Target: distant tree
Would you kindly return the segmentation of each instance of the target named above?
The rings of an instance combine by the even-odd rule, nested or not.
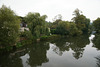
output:
[[[72,12],[75,14],[72,14],[76,16],[74,17],[77,17],[81,15],[82,11],[81,12],[78,8],[74,10],[76,11]]]
[[[56,15],[53,19],[53,22],[51,28],[51,29],[55,29],[59,23],[61,20],[62,22],[62,18],[61,14]]]
[[[97,18],[97,19],[93,21],[93,25],[97,33],[100,33],[100,18]]]
[[[78,9],[77,9],[75,10],[73,15],[74,15],[76,16],[72,18],[73,22],[75,22],[76,25],[78,29],[82,31],[83,33],[87,33],[89,31],[90,19],[86,18],[83,14],[80,14],[83,12]]]
[[[5,47],[13,45],[17,42],[18,38],[18,36],[20,25],[20,21],[17,17],[15,13],[9,8],[4,5],[2,5],[2,7],[0,9],[0,46]]]
[[[48,21],[50,22],[46,21],[46,25],[50,28],[52,27],[52,22]]]
[[[53,19],[53,21],[60,20],[62,20],[62,16],[63,15],[60,14],[56,15]]]

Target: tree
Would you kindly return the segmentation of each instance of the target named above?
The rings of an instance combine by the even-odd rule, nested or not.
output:
[[[54,23],[53,21],[51,28],[51,29],[55,29],[59,23],[61,20],[62,22],[62,18],[61,14],[56,15],[53,19]]]
[[[40,14],[38,13],[33,13],[29,12],[27,16],[26,15],[25,20],[28,24],[28,26],[33,36],[36,36],[38,38],[43,35],[44,35],[48,32],[50,31],[46,31],[49,29],[48,28],[46,25],[46,21],[44,20],[48,17],[46,15],[40,16]]]
[[[53,19],[54,23],[56,20],[62,20],[62,16],[63,15],[60,14],[56,15]]]
[[[60,21],[56,29],[56,33],[62,35],[68,35],[69,33],[69,22],[65,21]]]
[[[18,36],[20,25],[20,21],[17,17],[15,13],[9,8],[8,9],[5,5],[2,5],[1,9],[0,7],[0,45],[1,47],[5,47],[13,45],[17,42],[18,38]]]
[[[100,49],[100,34],[95,34],[95,37],[93,39],[93,46],[97,48],[99,51]]]
[[[77,17],[81,15],[82,11],[81,12],[78,8],[74,10],[76,11],[72,12],[75,14],[72,15],[75,15]]]
[[[77,9],[75,10],[73,15],[75,15],[74,19],[73,17],[72,19],[75,24],[76,24],[77,28],[83,32],[84,33],[86,33],[90,30],[88,30],[90,23],[90,19],[86,18],[83,14],[80,14],[83,12],[78,9]]]
[[[100,18],[97,18],[97,19],[93,21],[93,25],[97,33],[100,33]]]
[[[76,26],[76,24],[72,22],[70,22],[69,33],[69,34],[73,36],[79,34],[80,32]]]
[[[56,34],[67,35],[71,35],[71,36],[79,34],[78,28],[77,28],[75,23],[66,21],[60,21],[56,29]]]

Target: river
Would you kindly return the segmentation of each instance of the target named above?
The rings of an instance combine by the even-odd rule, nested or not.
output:
[[[14,52],[7,55],[1,55],[0,58],[0,67],[100,67],[100,50],[97,46],[96,48],[92,41],[95,36],[95,35],[91,34],[93,35],[87,36],[72,37],[68,38],[61,38],[54,40],[53,40],[49,42],[43,42],[35,43],[31,45],[28,45],[19,49],[19,50]]]

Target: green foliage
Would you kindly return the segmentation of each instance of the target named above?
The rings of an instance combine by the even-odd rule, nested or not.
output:
[[[100,34],[95,34],[95,36],[93,40],[94,45],[93,46],[99,49],[97,50],[100,50]]]
[[[24,32],[20,32],[20,40],[21,41],[17,42],[16,46],[17,48],[21,47],[25,45],[32,44],[34,40],[34,38],[32,34],[31,35],[31,31],[29,31],[25,30]]]
[[[25,18],[25,20],[28,24],[28,26],[33,36],[36,36],[38,38],[43,35],[47,35],[48,34],[49,36],[49,31],[47,25],[46,27],[46,23],[45,20],[47,16],[46,15],[40,16],[40,14],[38,13],[30,13],[32,12],[28,13],[28,14]]]
[[[93,21],[93,25],[97,33],[100,33],[100,18],[97,18],[97,19]]]
[[[20,21],[15,14],[10,8],[7,8],[4,4],[0,9],[0,46],[5,47],[13,45],[17,42],[18,38],[19,31],[20,25]]]
[[[55,22],[61,20],[62,20],[62,18],[61,14],[59,14],[57,15],[53,18],[54,23]]]
[[[47,39],[49,37],[47,36],[41,36],[40,40],[42,41]]]
[[[74,21],[78,29],[82,31],[84,33],[88,33],[89,29],[90,21],[91,20],[87,18],[82,14],[79,13],[83,13],[78,9],[75,10],[73,15],[75,15],[75,17],[73,19],[72,17],[73,23]]]
[[[24,46],[20,43],[22,42],[18,42],[16,45],[17,48],[22,47],[20,46]]]
[[[52,29],[50,30],[51,34],[56,34],[56,29]]]
[[[47,22],[46,20],[46,26],[50,28],[52,27],[52,22]]]
[[[76,26],[76,24],[72,22],[68,23],[70,24],[69,29],[69,33],[71,36],[80,35],[81,33]]]
[[[72,22],[64,21],[59,21],[55,29],[51,29],[51,33],[54,34],[67,35],[72,35],[73,36],[74,35],[81,34],[76,26],[76,24]]]
[[[25,31],[20,33],[20,37],[23,37],[29,40],[29,39],[32,40],[33,38],[33,34],[32,36],[31,31]]]
[[[60,19],[55,20],[52,24],[51,29],[55,29],[58,25],[60,21],[63,21]]]
[[[69,23],[65,21],[60,21],[56,29],[56,33],[58,34],[65,35],[69,34],[69,30],[68,32],[69,28]]]
[[[89,33],[91,30],[90,31],[91,28],[90,23],[90,19],[86,18],[83,14],[80,14],[83,12],[78,9],[77,9],[75,10],[73,15],[76,15],[74,16],[76,17],[72,18],[73,22],[66,21],[62,21],[60,17],[60,19],[58,18],[59,19],[55,18],[57,19],[53,22],[51,28],[50,26],[51,30],[51,33],[54,34],[67,35],[71,35],[72,36],[76,35],[85,34]],[[59,17],[59,16],[58,15],[58,17]]]
[[[61,37],[60,35],[51,35],[49,36],[41,36],[40,39],[42,41],[47,41],[50,40],[48,41],[52,40],[57,39]]]

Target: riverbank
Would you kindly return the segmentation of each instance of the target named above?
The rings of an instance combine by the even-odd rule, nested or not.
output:
[[[27,37],[22,34],[19,39],[17,43],[15,45],[11,46],[4,47],[0,47],[0,53],[1,53],[5,52],[3,53],[14,51],[26,45],[28,45],[33,44],[37,42],[44,41],[52,40],[62,37],[59,35],[54,35],[46,36],[42,36],[39,38],[38,39],[34,37],[35,38],[31,37],[32,38]]]

